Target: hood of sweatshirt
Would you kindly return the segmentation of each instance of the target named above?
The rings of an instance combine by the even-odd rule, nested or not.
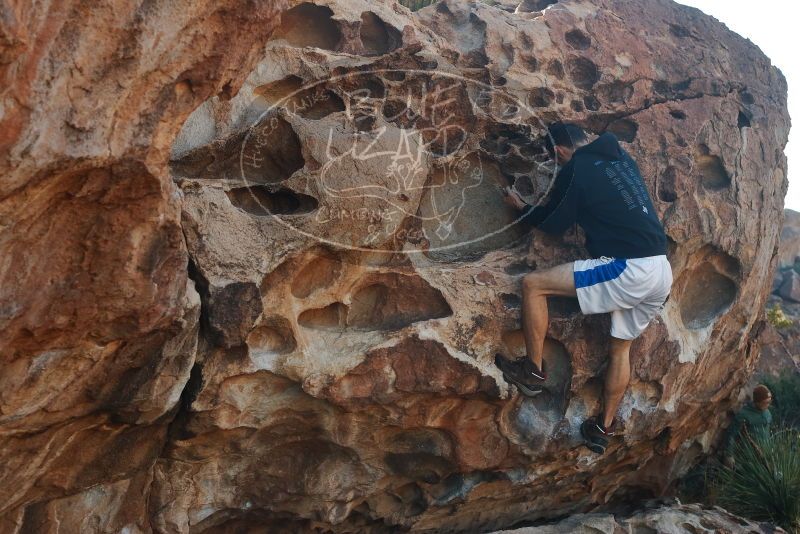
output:
[[[617,159],[621,158],[623,153],[616,136],[612,133],[606,132],[590,143],[576,150],[575,154],[587,154],[589,153],[611,159]]]

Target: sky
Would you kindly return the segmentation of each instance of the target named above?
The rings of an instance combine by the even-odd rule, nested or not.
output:
[[[800,41],[796,18],[797,10],[792,2],[785,0],[759,0],[755,3],[751,0],[676,0],[681,4],[693,6],[725,23],[730,29],[749,39],[761,49],[783,73],[787,80],[789,92],[789,111],[794,123],[787,147],[789,187],[784,206],[800,212],[800,60],[797,56]]]

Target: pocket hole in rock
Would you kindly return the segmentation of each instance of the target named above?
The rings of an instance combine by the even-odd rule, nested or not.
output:
[[[302,88],[303,82],[302,78],[294,75],[290,75],[282,79],[258,87],[253,90],[253,94],[262,98],[270,106],[286,98]]]
[[[538,61],[535,56],[529,55],[521,55],[521,61],[524,68],[530,72],[536,72],[539,66]]]
[[[747,114],[741,111],[738,113],[737,124],[740,129],[747,127],[751,127],[751,121]]]
[[[601,108],[601,104],[595,96],[591,95],[586,95],[583,100],[584,105],[588,110],[593,111],[597,111]]]
[[[318,85],[303,90],[303,80],[296,76],[292,75],[278,81],[258,87],[254,90],[254,94],[261,98],[268,107],[276,105],[304,118],[318,120],[336,112],[345,110],[344,102],[337,94]]]
[[[622,141],[629,143],[633,143],[638,132],[639,125],[635,121],[628,119],[622,119],[614,122],[608,127],[608,131],[613,133]]]
[[[314,120],[319,120],[337,112],[344,111],[346,107],[342,99],[337,94],[332,91],[326,91],[318,95],[311,96],[311,102],[304,101],[298,109],[298,114],[304,118]]]
[[[565,71],[562,63],[558,60],[552,60],[548,62],[546,69],[546,73],[559,79],[563,79],[565,76]]]
[[[544,87],[540,87],[532,90],[529,94],[528,102],[530,106],[536,108],[545,107],[549,107],[552,103],[555,97],[554,93],[551,89]]]
[[[615,103],[623,103],[629,100],[634,95],[634,89],[632,84],[615,81],[615,82],[604,84],[595,88],[593,93],[596,95],[602,100]]]
[[[276,354],[283,354],[291,352],[296,349],[296,342],[291,327],[286,319],[278,317],[265,320],[250,333],[247,338],[247,344],[252,352],[259,353],[266,352]]]
[[[591,38],[582,31],[578,29],[568,31],[565,35],[565,39],[569,46],[577,50],[585,50],[591,47]]]
[[[302,145],[299,138],[290,124],[281,117],[275,117],[273,121],[269,118],[253,128],[241,151],[241,168],[250,183],[277,183],[286,180],[296,171],[302,169],[305,163],[302,153]]]
[[[333,11],[325,6],[318,6],[309,2],[304,2],[292,8],[281,14],[281,23],[272,35],[272,39],[284,39],[293,46],[300,47],[314,47],[333,51],[337,50],[342,37],[338,24],[332,19]]]
[[[586,57],[571,57],[567,63],[567,70],[570,79],[578,89],[591,90],[600,79],[600,73],[595,63]]]
[[[367,55],[382,55],[387,53],[400,47],[402,43],[402,35],[397,29],[386,23],[373,12],[369,11],[361,13],[360,37],[362,44]]]
[[[322,308],[310,309],[302,312],[298,318],[298,324],[308,328],[324,330],[345,330],[348,307],[340,302],[336,302]]]
[[[520,296],[515,294],[503,293],[500,297],[501,302],[504,308],[511,310],[521,308],[522,300]]]
[[[718,156],[710,154],[709,148],[705,145],[700,145],[695,156],[695,160],[700,177],[701,184],[706,188],[712,190],[718,190],[723,189],[730,185],[731,179],[724,166],[721,159]]]
[[[733,268],[732,264],[737,260],[720,253],[716,253],[683,274],[688,278],[685,286],[680,296],[680,312],[683,323],[688,329],[693,330],[705,328],[714,322],[728,310],[737,297],[738,287],[735,281],[721,270],[726,271]]]
[[[686,28],[682,26],[674,24],[670,24],[670,33],[675,36],[679,38],[684,38],[690,36],[690,31]]]
[[[334,254],[328,251],[324,251],[306,264],[295,277],[292,282],[291,289],[292,294],[298,298],[305,298],[309,296],[317,290],[330,286],[339,276],[341,272],[342,266],[341,260]]]
[[[658,182],[658,195],[659,199],[665,202],[674,202],[677,198],[676,184],[677,178],[677,169],[671,165],[664,172]]]
[[[373,282],[358,290],[353,296],[347,320],[347,325],[359,330],[394,330],[403,328],[416,322],[445,317],[452,315],[452,310],[442,294],[420,277],[395,274],[387,274],[376,278]]]
[[[238,208],[256,216],[281,215],[298,215],[311,213],[318,208],[318,202],[316,198],[287,189],[280,189],[274,192],[265,186],[251,186],[232,189],[226,192],[232,204]]]

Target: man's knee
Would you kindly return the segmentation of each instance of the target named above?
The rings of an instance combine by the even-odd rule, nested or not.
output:
[[[522,284],[523,291],[527,293],[533,293],[538,291],[541,287],[540,282],[541,277],[538,273],[534,272],[528,274],[523,277]]]
[[[535,295],[556,296],[576,296],[576,291],[573,276],[572,263],[568,263],[544,270],[532,272],[524,276],[522,281],[523,293],[529,296]]]
[[[625,358],[629,356],[629,352],[633,341],[632,339],[623,339],[611,337],[611,342],[610,347],[609,354],[611,358]]]

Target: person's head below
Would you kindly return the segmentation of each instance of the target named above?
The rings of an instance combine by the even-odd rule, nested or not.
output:
[[[554,122],[548,128],[548,133],[545,137],[545,146],[551,158],[553,158],[560,164],[564,164],[570,161],[575,150],[588,143],[588,137],[584,130],[578,126],[570,123],[558,122]]]
[[[770,390],[764,385],[759,385],[754,388],[752,395],[753,403],[755,407],[762,411],[768,409],[770,405],[772,400],[772,396]]]

